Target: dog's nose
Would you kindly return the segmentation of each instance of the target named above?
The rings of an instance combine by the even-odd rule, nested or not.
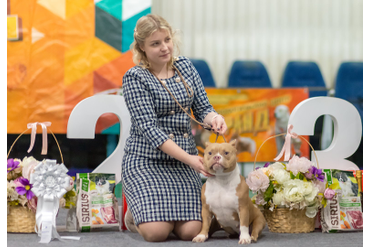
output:
[[[217,155],[212,158],[216,161],[218,161],[222,158],[218,155]]]

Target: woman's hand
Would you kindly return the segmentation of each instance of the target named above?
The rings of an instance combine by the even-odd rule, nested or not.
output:
[[[211,121],[212,129],[214,132],[219,134],[220,135],[224,135],[227,129],[227,125],[226,124],[223,116],[218,114],[214,116]]]
[[[190,155],[189,161],[186,163],[191,167],[198,173],[200,173],[207,177],[208,177],[215,176],[207,172],[203,165],[203,158],[199,156],[195,155]]]

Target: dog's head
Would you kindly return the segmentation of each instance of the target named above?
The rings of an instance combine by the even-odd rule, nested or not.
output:
[[[102,185],[106,184],[106,179],[103,177],[98,177],[100,178],[96,177],[96,185],[100,186],[104,186]]]
[[[236,155],[237,151],[236,146],[236,140],[234,140],[229,143],[212,143],[206,142],[206,148],[204,152],[204,156],[203,163],[208,172],[212,174],[228,173],[234,170],[237,164],[237,159]]]

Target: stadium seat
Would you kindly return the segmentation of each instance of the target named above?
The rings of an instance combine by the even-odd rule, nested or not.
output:
[[[340,65],[336,78],[335,87],[335,97],[341,98],[350,102],[354,105],[359,112],[362,122],[363,120],[363,62],[345,62]]]
[[[327,91],[325,83],[322,75],[320,70],[318,66],[315,62],[291,61],[287,64],[284,73],[281,87],[307,87],[309,91],[309,97],[327,96]]]
[[[235,87],[260,88],[272,88],[271,82],[269,76],[265,67],[261,62],[257,61],[235,61],[232,66],[229,76],[228,83],[228,87],[235,88]]]
[[[211,71],[206,61],[199,59],[190,59],[194,66],[198,72],[203,82],[204,87],[216,87],[215,82],[212,75]]]

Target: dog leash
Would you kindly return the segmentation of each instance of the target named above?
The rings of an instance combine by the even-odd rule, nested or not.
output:
[[[216,143],[219,136],[219,133],[216,133],[216,137],[215,142]],[[225,143],[226,143],[226,139],[225,139],[224,135],[220,135],[223,137]]]
[[[174,100],[187,115],[198,124],[200,125],[207,130],[211,131],[213,126],[206,123],[201,123],[198,121],[187,112],[176,99],[174,96],[163,82],[152,72],[151,72],[157,79],[167,91]],[[173,65],[172,64],[172,68],[174,68],[180,77],[183,84],[185,88],[188,95],[188,97],[192,97],[194,93],[190,86],[186,83],[182,75],[178,69]]]
[[[187,115],[198,124],[202,126],[205,129],[209,131],[212,131],[212,125],[205,123],[201,123],[198,121],[185,110],[177,100],[164,83],[152,72],[151,72],[162,85],[174,100]],[[182,82],[185,88],[188,95],[188,97],[192,97],[194,93],[190,86],[186,83],[182,75],[178,69],[173,65],[172,64],[172,68],[175,69],[181,79]],[[215,141],[216,143],[219,136],[219,133],[216,133],[216,139]],[[225,143],[226,141],[224,135],[220,135],[223,137],[224,141]]]

